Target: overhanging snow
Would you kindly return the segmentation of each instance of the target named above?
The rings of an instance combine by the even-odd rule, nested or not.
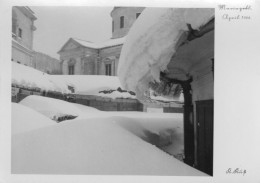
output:
[[[172,8],[146,8],[130,30],[123,46],[119,62],[118,71],[118,75],[122,84],[125,89],[133,91],[137,94],[137,98],[142,101],[147,100],[147,94],[151,88],[149,85],[155,81],[160,83],[160,72],[166,70],[172,56],[174,55],[177,48],[177,44],[182,34],[188,30],[187,24],[191,25],[192,29],[198,29],[209,21],[214,15],[214,9],[180,8],[176,9]]]

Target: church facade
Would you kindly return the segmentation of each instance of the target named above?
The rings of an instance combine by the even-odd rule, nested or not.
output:
[[[100,43],[95,43],[87,41],[74,38],[70,38],[62,47],[58,53],[60,56],[62,70],[62,74],[69,75],[104,75],[117,76],[117,68],[120,55],[122,47],[124,43],[125,37],[132,25],[144,9],[143,7],[116,7],[111,11],[112,23],[112,38],[104,42]]]

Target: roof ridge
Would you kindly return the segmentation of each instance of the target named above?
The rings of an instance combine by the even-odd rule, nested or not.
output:
[[[127,36],[123,36],[125,37],[111,39],[110,37],[108,40],[106,40],[99,42],[92,42],[81,39],[75,38],[76,37],[72,37],[70,38],[79,44],[85,47],[87,47],[95,49],[101,49],[109,47],[111,47],[123,44],[124,40],[124,38]]]

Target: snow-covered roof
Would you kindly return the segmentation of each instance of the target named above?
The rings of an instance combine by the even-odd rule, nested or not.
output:
[[[108,40],[103,42],[95,43],[88,41],[83,40],[75,38],[71,38],[75,41],[81,45],[85,47],[96,49],[100,49],[104,48],[109,47],[120,45],[122,45],[124,43],[125,39],[125,37],[121,37],[123,38],[111,39]]]
[[[210,9],[204,8],[200,9],[196,8],[146,8],[139,17],[130,30],[122,49],[119,62],[118,73],[122,86],[128,90],[134,91],[137,95],[137,98],[143,101],[150,98],[149,94],[152,89],[150,84],[155,82],[160,83],[160,72],[166,70],[168,65],[178,46],[180,40],[183,33],[189,31],[187,24],[190,24],[193,29],[198,29],[214,17],[214,9]]]

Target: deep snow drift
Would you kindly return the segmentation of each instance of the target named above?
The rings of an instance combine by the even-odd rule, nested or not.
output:
[[[171,114],[135,112],[102,112],[89,107],[78,104],[70,103],[50,98],[36,96],[34,97],[29,97],[26,102],[20,102],[33,109],[25,111],[27,116],[37,115],[43,118],[42,123],[46,120],[46,125],[38,125],[37,118],[24,122],[36,127],[34,128],[28,128],[20,133],[16,133],[12,132],[12,173],[23,173],[62,174],[89,174],[140,175],[206,175],[190,167],[159,149],[154,144],[163,147],[171,147],[172,153],[178,154],[183,151],[183,135],[182,114]],[[45,111],[45,115],[58,113],[60,110],[58,106],[64,106],[64,110],[69,114],[74,113],[79,114],[78,118],[60,123],[51,122],[46,116],[46,118],[36,111]],[[13,107],[12,114],[12,129],[19,129],[24,120],[13,116],[24,116],[24,110],[20,110],[23,104],[13,104],[21,107]],[[49,105],[53,104],[56,108]]]
[[[76,116],[76,119],[91,119],[95,118],[110,119],[122,127],[146,141],[158,146],[164,149],[173,155],[179,155],[183,153],[183,133],[182,114],[178,114],[162,113],[161,114],[155,113],[133,112],[103,112],[96,109],[95,108],[82,105],[68,102],[57,99],[39,96],[32,96],[27,97],[19,103],[34,110],[46,116],[47,118],[55,120],[60,117],[67,116]]]
[[[94,174],[137,175],[206,175],[192,168],[163,152],[154,146],[144,141],[115,124],[110,120],[92,119],[94,120],[76,120],[49,127],[36,130],[26,133],[17,135],[13,135],[12,142],[12,173],[36,173],[59,174]],[[25,141],[27,145],[24,146]]]
[[[191,8],[146,8],[136,21],[130,30],[122,49],[119,62],[118,70],[118,74],[121,84],[125,89],[133,91],[137,94],[137,98],[142,101],[147,101],[149,97],[147,94],[151,88],[151,83],[156,82],[160,83],[160,72],[166,70],[171,58],[175,53],[178,42],[183,32],[188,31],[187,24],[190,24],[193,29],[197,29],[209,21],[214,15],[214,10],[205,8],[201,9]]]

